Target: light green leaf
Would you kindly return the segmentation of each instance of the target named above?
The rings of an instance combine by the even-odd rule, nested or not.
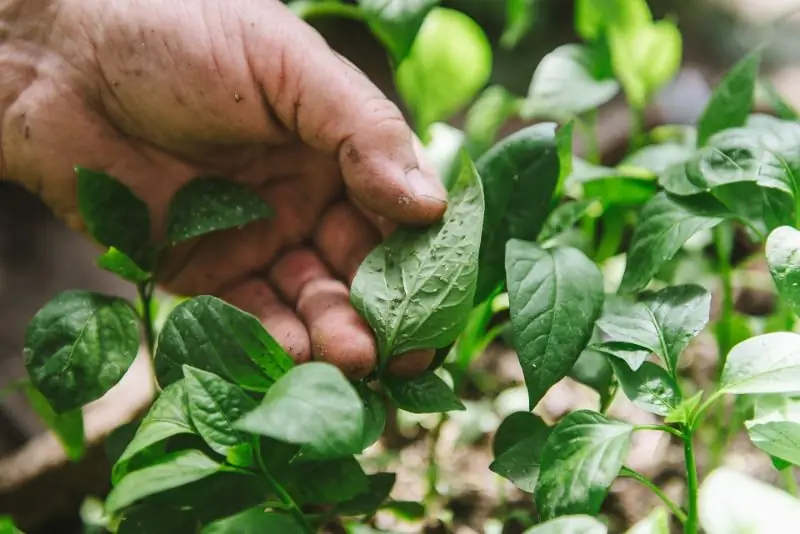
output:
[[[582,45],[568,44],[559,47],[545,56],[536,68],[528,90],[528,94],[521,113],[526,118],[545,118],[563,121],[599,107],[613,99],[619,92],[619,84],[612,78],[603,78],[597,75],[596,57],[591,49]]]
[[[168,454],[160,458],[158,462],[139,470],[128,474],[113,488],[106,501],[105,510],[107,514],[114,514],[146,497],[188,484],[210,476],[220,471],[221,466],[200,452],[193,450],[185,450]]]
[[[26,333],[24,353],[25,364],[33,384],[47,399],[56,413],[70,412],[101,397],[119,381],[133,362],[139,350],[139,329],[138,318],[129,303],[122,299],[83,291],[69,291],[61,294],[44,306],[32,319]]]
[[[549,389],[568,374],[591,338],[595,322],[602,310],[604,295],[602,275],[596,265],[577,249],[568,248],[542,249],[536,244],[519,240],[510,240],[507,247],[506,259],[511,320],[515,346],[518,353],[529,394],[530,408],[534,407]]]
[[[545,222],[537,241],[543,244],[570,229],[582,219],[597,201],[593,199],[587,199],[576,201],[569,201],[559,206],[553,210],[548,218]]]
[[[135,283],[146,282],[151,275],[142,269],[129,257],[124,253],[114,247],[110,247],[105,253],[98,258],[98,266],[103,269],[115,274],[128,281]]]
[[[677,385],[674,380],[664,368],[651,362],[645,362],[634,372],[624,363],[612,358],[611,363],[615,373],[624,392],[634,405],[644,410],[657,415],[665,416],[673,411],[681,402],[680,394]]]
[[[655,175],[660,175],[666,172],[673,166],[682,164],[688,160],[694,155],[694,151],[685,145],[674,142],[666,142],[668,143],[649,145],[629,155],[621,162],[620,166],[627,167],[636,167],[648,170]]]
[[[449,206],[442,221],[426,228],[399,228],[386,241],[371,252],[359,269],[351,287],[351,301],[376,333],[382,365],[395,355],[419,349],[442,348],[453,342],[462,331],[472,307],[477,277],[478,253],[481,241],[480,233],[483,222],[483,196],[479,178],[473,164],[466,155],[462,154],[460,175],[450,194]]]
[[[265,512],[263,507],[251,508],[233,516],[216,521],[206,526],[201,530],[199,534],[260,534],[273,532],[283,534],[303,534],[304,531],[291,516],[272,512]]]
[[[234,424],[234,428],[298,445],[302,445],[316,458],[337,458],[361,452],[364,438],[364,417],[363,404],[357,392],[340,371],[329,363],[313,362],[292,369],[269,389],[260,406]]]
[[[14,523],[12,518],[5,516],[0,516],[0,534],[24,534],[19,530],[17,529]]]
[[[607,534],[608,530],[606,526],[598,520],[588,515],[569,515],[547,521],[525,531],[524,534]]]
[[[490,464],[489,469],[512,482],[516,486],[526,492],[533,493],[538,479],[542,450],[551,430],[539,417],[527,412],[517,412],[506,418],[498,429],[493,446],[495,453],[495,460]]]
[[[257,318],[234,307],[217,298],[209,296],[200,296],[183,302],[174,309],[167,319],[159,335],[154,362],[157,376],[162,387],[182,379],[182,365],[187,364],[232,381],[248,390],[264,392],[294,366],[293,360],[277,342],[269,335]]]
[[[440,0],[358,0],[358,4],[371,30],[382,42],[390,52],[395,64],[400,64],[406,57],[412,49],[412,45],[428,13],[438,4]]]
[[[466,14],[452,9],[434,8],[425,18],[408,55],[396,69],[396,83],[399,93],[414,115],[417,131],[424,135],[430,125],[438,121],[445,121],[475,97],[488,81],[492,67],[492,48],[482,28]]]
[[[591,164],[577,157],[572,161],[572,174],[566,178],[567,189],[577,195],[592,199],[598,199],[607,207],[615,206],[628,207],[634,207],[642,205],[653,197],[657,190],[657,185],[655,175],[641,169],[633,168],[612,168]]]
[[[688,424],[694,421],[697,409],[698,409],[703,398],[703,392],[701,390],[691,397],[685,399],[668,414],[665,418],[665,423],[684,424]]]
[[[725,211],[717,204],[710,202],[707,198],[681,202],[663,192],[658,194],[645,205],[641,212],[639,222],[635,229],[627,256],[627,263],[620,287],[621,292],[634,292],[643,289],[662,266],[672,258],[690,238],[700,231],[708,230],[721,223],[725,217]]]
[[[716,87],[706,108],[698,123],[698,146],[704,146],[711,136],[725,129],[744,125],[753,105],[760,60],[760,53],[750,53],[734,66]]]
[[[776,332],[753,337],[734,346],[727,357],[720,382],[720,390],[726,393],[737,394],[747,394],[794,393],[800,392],[800,335],[786,332]]]
[[[779,119],[795,121],[800,119],[800,115],[795,108],[782,97],[772,82],[765,79],[760,79],[757,84],[755,97],[757,102],[762,101],[766,103],[774,111]]]
[[[448,190],[452,187],[453,182],[457,179],[460,169],[460,155],[465,143],[465,134],[460,130],[444,123],[435,123],[429,128],[430,140],[425,147],[425,152],[428,164],[437,170],[443,183]]]
[[[638,522],[625,533],[627,534],[670,534],[669,513],[662,507],[658,507],[649,515],[644,519]]]
[[[584,410],[579,410],[568,414],[554,429],[543,448],[539,480],[535,492],[535,498],[541,517],[547,519],[570,514],[597,514],[611,484],[618,474],[628,453],[633,429],[630,425],[608,419],[600,414]]]
[[[605,342],[595,343],[590,344],[589,349],[611,357],[616,358],[625,362],[631,370],[635,371],[639,369],[643,363],[649,358],[653,351],[649,349],[644,349],[640,346],[633,343],[609,341]]]
[[[211,373],[185,365],[183,369],[186,394],[186,402],[191,420],[197,432],[205,441],[212,450],[224,456],[228,454],[231,448],[254,442],[253,438],[235,429],[234,422],[257,407],[256,402],[237,386]]]
[[[500,129],[511,116],[517,111],[518,105],[517,98],[500,85],[493,85],[484,90],[468,111],[465,121],[464,129],[468,142],[470,157],[477,158],[482,156],[493,144]]]
[[[23,390],[31,406],[39,417],[54,434],[72,461],[78,461],[83,457],[85,452],[83,415],[80,409],[57,414],[48,401],[38,390],[29,384],[25,384]]]
[[[659,355],[667,366],[671,375],[675,376],[680,355],[694,337],[701,332],[708,322],[710,313],[711,294],[701,286],[693,285],[668,286],[657,292],[646,292],[641,294],[637,302],[632,302],[625,299],[608,300],[603,314],[596,324],[608,337],[609,341],[634,345]]]
[[[755,408],[755,418],[745,423],[750,438],[755,446],[771,456],[791,463],[795,465],[800,465],[800,399],[774,395],[757,397]]]
[[[767,238],[765,253],[770,272],[781,297],[793,310],[796,314],[800,314],[800,231],[788,226],[782,226],[772,231]]]
[[[549,213],[551,201],[559,178],[560,162],[554,123],[544,123],[525,128],[505,138],[498,143],[477,162],[477,168],[483,182],[486,209],[480,253],[480,265],[475,304],[483,302],[503,283],[505,276],[504,254],[507,240],[514,238],[532,241],[536,239]]]
[[[429,371],[418,377],[411,379],[403,379],[388,375],[383,378],[382,382],[388,393],[399,408],[411,413],[435,413],[464,410],[466,409],[454,392],[451,387],[434,373]]]
[[[506,25],[500,40],[500,44],[507,49],[513,49],[532,27],[534,23],[536,4],[539,0],[506,0]]]
[[[602,33],[610,27],[626,29],[642,26],[652,21],[652,16],[646,0],[577,0],[576,7],[576,28],[580,36],[586,40],[592,41],[602,36]]]

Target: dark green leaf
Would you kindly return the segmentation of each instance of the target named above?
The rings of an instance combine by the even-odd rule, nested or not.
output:
[[[771,232],[767,240],[765,253],[771,274],[781,298],[793,309],[796,314],[800,314],[800,231],[788,226],[778,228]]]
[[[167,216],[167,233],[172,245],[206,234],[233,228],[240,228],[250,223],[273,215],[273,211],[255,191],[242,185],[220,178],[202,177],[191,181],[180,189],[172,199]]]
[[[180,510],[164,507],[157,507],[144,505],[134,507],[127,511],[123,516],[116,534],[195,534],[197,529],[197,521],[192,515]]]
[[[794,223],[794,201],[792,197],[784,192],[774,189],[762,187],[755,183],[749,182],[736,182],[715,188],[711,193],[728,209],[731,215],[748,226],[747,230],[753,239],[759,242],[763,242],[771,231],[781,226]]]
[[[539,0],[507,0],[506,7],[506,25],[500,40],[501,45],[508,49],[514,48],[519,42],[530,30],[534,23],[536,4]]]
[[[643,289],[662,266],[671,259],[692,236],[701,231],[710,229],[722,222],[726,216],[720,206],[703,199],[703,204],[698,203],[680,202],[663,192],[658,194],[645,205],[640,215],[640,220],[634,232],[627,256],[627,263],[620,287],[621,292],[634,292]]]
[[[543,422],[540,417],[530,412],[514,412],[506,417],[497,429],[492,444],[493,454],[496,458],[501,455],[517,443],[522,440],[538,433]]]
[[[584,217],[589,210],[597,202],[593,199],[585,199],[587,200],[571,201],[567,202],[554,209],[546,221],[537,240],[539,243],[545,243],[571,228]]]
[[[543,519],[551,519],[558,516],[572,514],[597,514],[611,484],[618,474],[626,458],[630,445],[633,429],[630,425],[608,419],[600,414],[583,410],[569,413],[554,429],[543,448],[539,480],[535,492],[537,507]]]
[[[549,389],[568,374],[591,338],[595,322],[602,310],[604,297],[603,278],[598,268],[580,251],[569,248],[543,249],[536,244],[512,239],[507,246],[506,259],[511,320],[515,344],[521,363],[529,395],[530,407],[534,407]]]
[[[88,231],[99,243],[107,247],[115,247],[138,263],[146,258],[151,229],[149,210],[145,203],[133,194],[129,188],[107,174],[78,167],[75,170],[77,177],[77,197],[79,210]]]
[[[560,173],[559,151],[556,144],[555,123],[533,125],[504,138],[477,162],[478,171],[483,181],[486,209],[480,253],[480,264],[475,301],[476,305],[487,299],[504,281],[504,256],[506,243],[511,237],[532,241],[536,239],[549,213],[550,204]]]
[[[36,388],[28,384],[23,389],[31,406],[43,422],[55,435],[69,457],[73,462],[81,459],[85,452],[83,415],[80,408],[59,414],[55,412],[48,401]]]
[[[515,112],[518,106],[516,98],[503,87],[498,85],[493,85],[484,90],[469,110],[466,117],[464,129],[467,137],[470,156],[475,159],[484,154],[492,145],[501,127]]]
[[[326,504],[344,502],[351,500],[368,490],[368,479],[358,461],[352,457],[333,460],[294,463],[276,473],[278,479],[301,503]]]
[[[389,50],[396,65],[401,63],[409,53],[413,43],[428,13],[438,4],[438,0],[358,0],[358,4],[373,33],[381,40],[385,47]]]
[[[596,351],[602,354],[616,358],[626,362],[629,368],[635,371],[649,358],[653,351],[648,349],[644,349],[640,346],[632,343],[609,341],[606,342],[594,343],[590,345],[589,349]],[[599,327],[600,321],[597,322]]]
[[[213,374],[185,365],[183,367],[187,406],[191,420],[197,432],[206,442],[212,450],[224,456],[228,454],[229,450],[233,447],[253,442],[253,438],[234,428],[234,422],[257,407],[256,402],[237,386]]]
[[[133,362],[139,350],[139,329],[138,318],[129,303],[122,299],[83,291],[67,291],[49,302],[33,318],[27,329],[24,353],[25,363],[33,384],[47,399],[57,414],[74,410],[101,397],[119,381]]]
[[[219,472],[221,466],[200,452],[192,450],[187,450],[168,454],[152,465],[126,475],[116,486],[107,497],[105,511],[112,515],[146,497],[191,483]]]
[[[608,530],[606,526],[598,520],[588,515],[570,515],[557,518],[538,525],[525,531],[524,534],[607,534]]]
[[[316,458],[335,458],[361,452],[364,438],[364,413],[363,404],[357,392],[340,371],[328,363],[312,362],[293,369],[270,388],[260,405],[237,422],[234,428],[294,444],[301,445]]]
[[[424,504],[414,501],[391,501],[381,508],[391,513],[396,516],[407,521],[414,521],[424,518],[426,513],[426,509]]]
[[[674,377],[680,356],[691,340],[706,326],[710,316],[711,294],[699,285],[682,285],[668,287],[657,292],[646,292],[640,295],[638,302],[632,302],[625,299],[609,300],[597,325],[613,342],[630,344],[658,354],[663,360]]]
[[[391,398],[399,408],[412,413],[435,413],[459,410],[466,410],[464,406],[449,386],[435,374],[429,371],[418,377],[411,379],[404,379],[388,375],[383,378],[383,384]]]
[[[605,403],[608,398],[614,375],[611,365],[605,355],[599,352],[586,348],[579,356],[568,376],[577,381],[592,388],[600,395],[601,403]]]
[[[337,507],[337,513],[341,515],[371,515],[387,500],[396,482],[396,475],[392,473],[377,473],[367,477],[368,486],[366,490],[350,500],[339,504]]]
[[[566,44],[545,55],[534,73],[521,114],[526,118],[545,118],[563,121],[599,107],[608,102],[618,94],[620,87],[616,80],[597,76],[596,58],[592,49],[578,44]]]
[[[176,435],[196,433],[189,416],[185,401],[186,389],[185,381],[181,380],[165,388],[155,401],[139,426],[133,439],[126,447],[113,467],[112,479],[115,484],[126,474],[129,463],[137,454],[141,453],[153,445]]]
[[[217,298],[209,296],[201,296],[186,301],[177,306],[168,317],[159,335],[155,357],[155,366],[160,385],[165,386],[182,378],[182,365],[186,364],[213,373],[230,380],[249,390],[265,392],[294,365],[293,360],[267,332],[257,318],[234,307]]]
[[[725,129],[743,125],[750,113],[753,104],[760,60],[760,53],[751,53],[745,57],[731,69],[729,73],[723,78],[714,91],[698,124],[698,146],[704,146],[712,135]]]
[[[201,530],[200,534],[265,534],[269,533],[292,534],[303,534],[304,531],[291,516],[270,512],[265,512],[262,506],[246,510],[236,515],[213,522]]]
[[[366,449],[375,443],[380,437],[383,432],[386,422],[386,407],[383,398],[376,392],[371,389],[363,383],[355,385],[363,403],[364,415],[364,434],[361,449]]]
[[[681,402],[680,394],[677,385],[674,380],[664,368],[651,362],[644,362],[636,371],[632,371],[626,364],[615,359],[611,359],[610,361],[621,386],[626,396],[631,400],[633,404],[648,412],[663,416],[670,414]]]
[[[115,274],[128,281],[135,283],[143,282],[149,280],[150,274],[143,270],[129,257],[118,249],[111,247],[98,259],[98,266],[103,269]]]
[[[786,394],[800,392],[800,335],[787,332],[776,332],[751,338],[733,347],[726,359],[720,382],[720,390],[732,394],[759,394],[782,393]]]
[[[489,467],[495,473],[509,480],[516,486],[526,492],[533,493],[538,479],[542,450],[551,430],[541,419],[534,415],[526,412],[517,412],[506,419],[498,430],[494,444],[495,458]],[[523,420],[521,414],[525,414],[524,425]]]
[[[451,192],[449,205],[443,221],[426,228],[402,228],[397,230],[381,245],[370,254],[361,266],[352,284],[351,299],[356,308],[375,331],[383,365],[392,356],[419,349],[440,348],[452,343],[462,331],[472,307],[477,277],[477,261],[481,238],[480,233],[483,222],[483,197],[479,178],[473,164],[466,155],[462,154],[461,173]]]

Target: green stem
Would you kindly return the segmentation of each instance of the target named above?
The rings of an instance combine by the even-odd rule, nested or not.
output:
[[[732,347],[732,324],[734,312],[732,268],[731,264],[733,233],[731,224],[722,223],[714,229],[714,243],[718,259],[717,267],[722,284],[722,302],[721,313],[717,328],[717,338],[719,354],[718,376],[720,376],[728,353]]]
[[[297,15],[304,20],[308,20],[313,18],[335,16],[360,21],[364,19],[364,15],[358,6],[333,2],[323,2],[319,3],[312,3],[304,5],[296,11]]]
[[[283,487],[277,480],[272,477],[265,465],[259,445],[253,449],[256,462],[261,472],[265,479],[270,485],[286,508],[295,519],[298,525],[308,534],[314,534],[314,530],[301,510],[289,493]]]
[[[616,395],[618,388],[618,382],[615,376],[612,376],[611,383],[609,386],[608,395],[602,399],[600,409],[601,413],[606,414],[610,408]]]
[[[620,472],[620,476],[634,479],[652,491],[670,510],[675,517],[682,523],[686,523],[687,519],[687,514],[673,501],[666,495],[666,493],[649,479],[643,475],[632,469],[625,466],[623,466]]]
[[[675,428],[664,425],[657,425],[635,425],[634,428],[635,431],[646,430],[654,430],[666,432],[676,436],[682,439],[685,439],[685,434],[679,430]]]
[[[440,419],[429,435],[428,450],[429,454],[427,472],[427,480],[428,486],[425,500],[429,502],[430,500],[438,495],[438,490],[437,490],[439,474],[436,458],[436,449],[443,426],[447,418],[447,414],[442,414]]]
[[[684,530],[685,534],[698,534],[698,475],[696,461],[694,454],[691,434],[686,434],[684,438],[684,452],[687,476],[688,508],[688,515]]]
[[[631,128],[629,141],[630,143],[630,152],[638,150],[644,143],[644,130],[645,126],[644,109],[640,108],[630,107],[631,117]]]
[[[597,132],[597,110],[592,110],[584,114],[583,118],[575,120],[581,129],[586,146],[586,160],[590,163],[597,165],[601,165],[601,154],[599,146],[599,142]]]
[[[781,471],[781,476],[783,480],[785,486],[788,492],[797,499],[799,495],[798,485],[794,475],[793,467],[789,466]]]
[[[156,340],[155,329],[153,320],[151,303],[153,291],[153,286],[148,282],[144,282],[137,285],[137,289],[140,300],[142,304],[142,319],[146,342],[151,359],[154,356]]]

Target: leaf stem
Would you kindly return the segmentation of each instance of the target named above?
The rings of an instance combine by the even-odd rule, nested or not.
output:
[[[633,479],[637,481],[650,490],[667,506],[675,517],[682,523],[686,523],[687,519],[687,514],[673,501],[667,496],[665,492],[649,479],[633,469],[623,466],[620,472],[620,476]]]
[[[633,152],[639,149],[644,143],[644,131],[645,125],[644,108],[632,107],[630,108],[631,118],[631,127],[629,140],[630,152]]]
[[[314,530],[308,521],[305,515],[291,496],[276,479],[274,479],[267,469],[262,456],[260,445],[254,448],[254,456],[257,464],[261,472],[265,479],[270,485],[286,508],[296,520],[298,524],[303,530],[309,534],[314,534]]]
[[[696,461],[693,449],[692,437],[691,433],[687,433],[684,438],[684,449],[685,465],[687,474],[688,510],[688,516],[685,525],[685,534],[698,534],[698,475]]]
[[[718,269],[722,285],[722,305],[720,318],[717,327],[717,339],[719,355],[717,375],[720,378],[728,353],[732,347],[732,323],[734,311],[732,270],[731,261],[733,241],[733,228],[729,222],[723,222],[714,229],[714,244],[718,259]]]
[[[781,476],[783,480],[785,486],[787,490],[793,497],[797,498],[800,494],[795,476],[794,475],[794,471],[792,466],[789,466],[781,471]]]
[[[156,340],[154,323],[153,322],[151,302],[153,292],[153,288],[150,282],[137,283],[137,290],[142,306],[142,320],[148,351],[151,358],[154,358]]]
[[[666,432],[676,436],[677,438],[685,439],[685,434],[681,430],[665,425],[634,425],[634,431],[647,430],[653,430]]]
[[[601,155],[597,133],[597,109],[586,112],[581,118],[576,118],[576,122],[581,129],[586,146],[585,151],[586,160],[590,163],[596,165],[601,165]]]

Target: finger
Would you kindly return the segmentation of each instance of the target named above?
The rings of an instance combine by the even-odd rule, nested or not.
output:
[[[308,327],[311,343],[311,350],[315,359],[330,363],[341,369],[345,375],[352,379],[364,378],[375,368],[377,360],[377,350],[374,338],[367,324],[357,313],[350,303],[348,289],[342,282],[335,280],[318,256],[312,250],[300,249],[289,253],[279,260],[270,272],[270,278],[287,301],[295,305],[298,314]]]
[[[330,207],[323,217],[317,230],[314,238],[316,246],[325,261],[332,267],[336,274],[350,284],[361,264],[367,256],[380,242],[380,235],[376,228],[349,202],[341,202]]]
[[[295,17],[287,8],[277,6],[277,2],[262,2],[252,5],[248,18],[257,17],[258,23],[247,26],[246,50],[253,55],[248,60],[258,83],[263,87],[267,103],[281,122],[309,145],[338,158],[344,179],[351,193],[370,210],[401,224],[424,225],[440,219],[446,209],[446,193],[434,171],[421,163],[413,145],[413,134],[398,108],[354,66],[332,51],[322,37],[309,26]]]
[[[221,295],[222,299],[258,318],[270,334],[294,359],[298,363],[303,363],[309,360],[311,355],[309,335],[307,329],[294,312],[283,303],[264,280],[252,278],[227,291]]]
[[[385,240],[397,227],[397,225],[389,220],[368,210],[364,205],[351,195],[348,196],[349,200],[359,211],[379,232]]]

